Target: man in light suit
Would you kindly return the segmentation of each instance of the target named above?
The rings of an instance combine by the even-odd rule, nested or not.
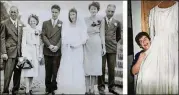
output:
[[[21,57],[21,47],[22,37],[23,29],[23,25],[18,19],[18,14],[19,12],[17,7],[16,6],[12,6],[10,9],[9,14],[10,14],[10,18],[2,22],[1,40],[1,58],[3,59],[4,67],[4,87],[3,92],[4,94],[8,94],[9,92],[9,85],[11,80],[12,74],[14,71],[13,80],[13,85],[12,94],[15,95],[16,95],[20,86],[20,84],[21,70],[16,68],[17,63],[18,61],[18,57]]]
[[[117,20],[113,18],[113,16],[115,12],[116,6],[112,4],[110,4],[107,6],[106,13],[106,17],[104,18],[105,20],[105,40],[106,50],[106,54],[103,56],[102,61],[103,66],[102,67],[102,74],[103,72],[102,76],[99,76],[98,79],[98,89],[100,94],[106,94],[104,93],[105,87],[105,72],[106,62],[107,60],[108,74],[108,86],[109,92],[116,94],[118,93],[115,90],[115,71],[116,59],[117,47],[117,43],[120,39],[121,37],[120,35],[121,31],[120,22]]]
[[[60,64],[61,54],[61,35],[62,25],[62,21],[59,20],[58,17],[60,13],[60,7],[57,5],[53,5],[51,8],[52,15],[52,19],[48,20],[43,22],[42,31],[42,41],[44,42],[44,46],[43,50],[45,61],[45,72],[46,70],[45,76],[46,94],[55,94],[54,91],[55,90],[57,90],[57,81],[56,81],[58,69]]]

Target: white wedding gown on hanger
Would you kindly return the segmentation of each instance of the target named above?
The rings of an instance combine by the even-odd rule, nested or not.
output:
[[[63,21],[62,40],[62,49],[61,47],[62,55],[61,60],[60,67],[58,71],[57,79],[58,85],[58,89],[56,93],[59,94],[63,93],[66,94],[85,94],[86,90],[85,81],[85,76],[83,64],[83,44],[85,44],[88,37],[87,34],[87,29],[85,25],[86,25],[82,18],[81,17],[79,21],[79,17],[76,18],[78,18],[75,25],[70,23],[67,19],[64,23]],[[74,46],[76,47],[74,48],[70,48],[70,44]]]
[[[174,5],[168,8],[160,8],[157,6],[150,10],[149,21],[150,34],[152,43],[151,46],[147,52],[146,50],[146,57],[142,64],[141,65],[140,70],[138,75],[136,93],[139,94],[178,94],[178,3],[177,1]]]

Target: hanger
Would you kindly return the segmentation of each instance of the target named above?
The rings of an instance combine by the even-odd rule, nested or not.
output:
[[[164,0],[160,1],[157,5],[158,6],[165,1],[162,1]],[[176,4],[176,0],[168,0],[170,1],[174,1]]]
[[[157,6],[161,4],[163,1],[160,1],[157,5]]]

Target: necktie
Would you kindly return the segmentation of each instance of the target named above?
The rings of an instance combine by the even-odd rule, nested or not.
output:
[[[55,19],[53,22],[53,29],[55,26]]]
[[[110,18],[108,18],[108,26],[110,23]]]
[[[17,29],[15,21],[14,24],[14,25]]]
[[[109,28],[110,22],[109,18],[107,22],[108,26]]]

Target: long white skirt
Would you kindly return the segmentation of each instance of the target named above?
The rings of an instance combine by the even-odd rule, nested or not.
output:
[[[64,93],[65,94],[84,94],[86,89],[85,82],[85,75],[83,65],[83,46],[78,47],[74,49],[71,49],[70,47],[63,45],[62,46],[62,56],[59,70],[58,71],[57,81],[58,83],[58,90],[55,92],[58,94]]]

